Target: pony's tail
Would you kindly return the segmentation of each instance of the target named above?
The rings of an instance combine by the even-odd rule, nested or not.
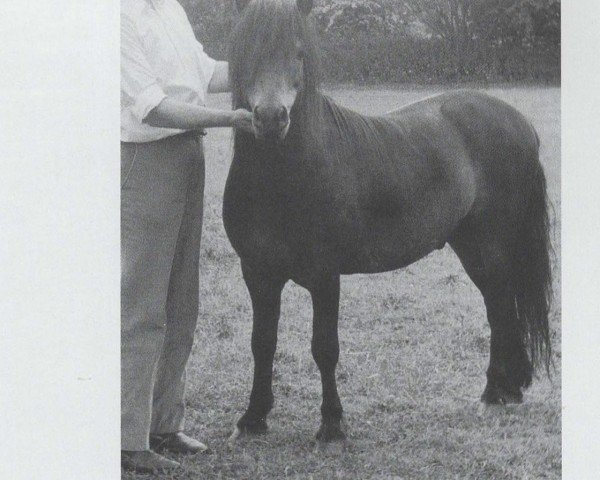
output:
[[[515,299],[518,319],[522,329],[525,344],[528,348],[532,365],[534,369],[543,365],[549,377],[552,363],[551,344],[548,318],[552,296],[552,286],[550,256],[552,248],[549,236],[548,198],[546,188],[546,179],[541,165],[536,158],[529,199],[524,212],[521,234],[517,238],[515,264],[513,281],[516,288]]]

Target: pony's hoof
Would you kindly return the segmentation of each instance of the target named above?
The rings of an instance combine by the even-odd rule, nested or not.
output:
[[[515,390],[511,390],[497,386],[490,387],[488,384],[481,397],[481,401],[487,405],[497,405],[518,404],[523,402],[523,395],[520,389]]]
[[[346,451],[348,447],[346,435],[339,424],[322,424],[316,436],[315,453],[322,454],[329,456],[337,456],[341,455]]]
[[[253,421],[245,421],[241,420],[237,425],[238,429],[245,434],[254,435],[260,435],[265,434],[268,430],[268,426],[265,419],[261,419]]]
[[[234,428],[233,432],[230,436],[227,442],[229,446],[233,446],[241,436],[246,435],[259,435],[267,433],[268,427],[265,419],[256,420],[252,421],[248,421],[242,418],[237,424]]]
[[[346,440],[346,435],[341,428],[339,424],[335,423],[325,423],[321,425],[321,426],[316,435],[316,439],[320,442],[326,443]]]

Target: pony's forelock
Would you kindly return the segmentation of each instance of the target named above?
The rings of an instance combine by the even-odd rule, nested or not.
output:
[[[232,91],[233,104],[235,108],[244,107],[244,95],[268,62],[282,55],[295,55],[298,47],[297,41],[301,41],[304,64],[304,89],[315,91],[318,86],[319,68],[317,38],[311,19],[299,11],[295,0],[252,0],[241,13],[241,18],[232,35],[230,44],[229,59],[230,70],[229,74]]]

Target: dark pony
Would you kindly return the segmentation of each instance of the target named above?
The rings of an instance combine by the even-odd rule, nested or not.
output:
[[[321,373],[323,393],[322,422],[317,438],[326,441],[345,437],[341,428],[342,408],[336,387],[335,370],[339,355],[338,322],[340,275],[388,271],[404,267],[448,243],[483,296],[491,329],[490,362],[482,401],[500,404],[522,401],[522,389],[530,385],[535,366],[550,366],[551,354],[548,321],[551,288],[546,183],[539,157],[539,139],[533,127],[516,109],[497,99],[477,91],[454,91],[420,101],[384,115],[364,116],[342,107],[319,92],[319,53],[309,15],[311,0],[255,0],[237,3],[243,14],[231,39],[230,72],[234,108],[246,108],[254,112],[254,132],[236,131],[234,155],[224,194],[223,218],[228,237],[240,257],[243,275],[250,293],[254,313],[252,343],[255,368],[249,407],[238,423],[232,439],[243,432],[258,433],[267,430],[266,417],[273,405],[272,371],[283,286],[289,279],[310,290],[314,310],[312,352]]]

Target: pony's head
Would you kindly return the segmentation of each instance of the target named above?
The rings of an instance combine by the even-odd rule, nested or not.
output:
[[[315,90],[317,86],[318,56],[316,45],[316,36],[308,17],[313,5],[312,0],[236,0],[238,9],[241,13],[241,18],[232,35],[230,50],[230,80],[235,108],[247,108],[254,113],[254,130],[256,138],[274,141],[280,141],[284,139],[293,120],[291,113],[294,106],[302,95]]]

